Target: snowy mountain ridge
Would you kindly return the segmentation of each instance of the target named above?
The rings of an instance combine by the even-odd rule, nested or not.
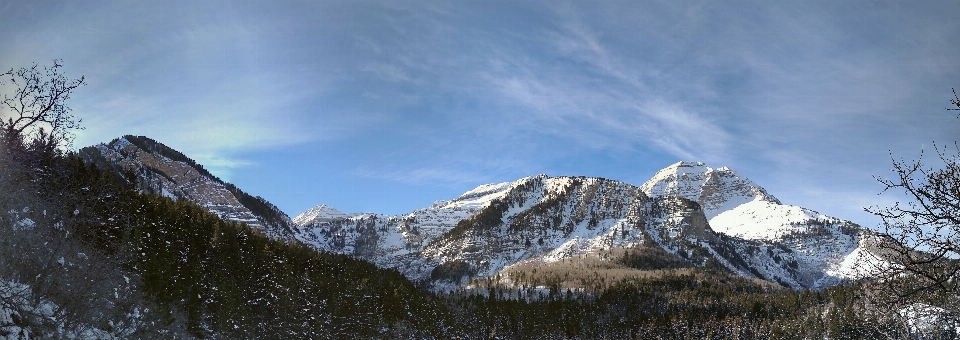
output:
[[[849,262],[863,252],[859,225],[799,207],[785,205],[758,185],[726,167],[713,169],[702,163],[678,162],[660,171],[639,187],[616,181],[597,178],[532,176],[512,182],[482,185],[450,201],[438,201],[431,206],[403,216],[366,215],[329,220],[324,223],[301,224],[309,232],[302,241],[319,249],[358,256],[385,267],[395,268],[414,280],[430,280],[436,269],[450,263],[467,263],[474,278],[491,276],[516,263],[549,263],[605,249],[634,247],[643,243],[645,235],[672,254],[701,265],[712,259],[741,275],[769,280],[793,288],[829,286],[857,276]]]

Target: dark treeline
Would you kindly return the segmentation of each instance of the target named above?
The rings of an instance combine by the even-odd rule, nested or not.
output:
[[[492,289],[489,294],[452,293],[447,297],[448,304],[456,315],[473,317],[461,328],[468,338],[536,339],[685,339],[689,338],[708,339],[871,339],[893,334],[908,335],[907,331],[894,322],[881,322],[867,310],[862,287],[858,285],[839,286],[820,291],[797,291],[761,285],[744,278],[713,269],[698,269],[689,274],[669,274],[654,278],[629,279],[616,283],[597,295],[569,293],[563,290],[536,295],[531,299],[502,299],[512,293]]]

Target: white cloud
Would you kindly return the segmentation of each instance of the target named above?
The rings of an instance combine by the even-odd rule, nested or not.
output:
[[[710,161],[721,160],[727,157],[727,147],[730,134],[714,123],[694,112],[688,110],[680,105],[660,99],[655,99],[638,105],[635,109],[650,119],[653,123],[645,128],[655,143],[667,151],[684,159]]]

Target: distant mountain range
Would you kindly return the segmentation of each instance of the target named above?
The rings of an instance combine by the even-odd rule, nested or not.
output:
[[[111,142],[81,149],[80,153],[87,161],[123,174],[133,173],[141,190],[196,202],[225,219],[249,224],[273,238],[302,242],[318,250],[351,255],[382,267],[396,269],[412,280],[443,288],[466,285],[471,279],[508,276],[508,269],[518,266],[541,266],[618,249],[659,247],[675,260],[693,266],[712,266],[724,268],[743,276],[765,280],[796,289],[828,287],[860,275],[855,262],[870,251],[870,232],[858,225],[797,206],[785,205],[757,184],[725,167],[715,169],[697,162],[678,162],[661,170],[640,186],[602,178],[536,175],[505,183],[481,185],[452,200],[442,200],[404,215],[395,216],[371,213],[345,213],[325,205],[316,206],[292,219],[264,199],[248,195],[235,186],[218,179],[185,155],[144,136],[124,136]]]

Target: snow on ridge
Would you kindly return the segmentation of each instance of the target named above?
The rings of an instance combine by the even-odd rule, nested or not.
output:
[[[122,137],[117,139],[118,140],[114,143],[110,143],[111,145],[115,145],[114,150],[119,150],[129,145],[135,145],[127,139],[127,135]]]
[[[514,182],[504,182],[498,183],[486,184],[480,185],[475,188],[471,190],[466,192],[454,200],[466,200],[478,197],[485,196],[495,193],[503,191],[508,189]]]
[[[698,173],[705,172],[708,168],[705,163],[701,162],[678,161],[677,163],[674,163],[669,166],[658,171],[654,176],[654,178],[661,176],[674,175],[688,173]]]
[[[417,209],[402,217],[418,220],[421,226],[449,229],[453,227],[461,220],[468,218],[486,207],[493,201],[503,197],[516,187],[535,177],[526,177],[516,181],[481,185],[467,192],[452,200],[437,200],[430,207]]]
[[[657,172],[655,176],[641,186],[642,190],[652,197],[670,195],[677,195],[700,203],[711,227],[716,231],[729,235],[754,240],[774,240],[792,231],[800,231],[801,225],[810,220],[840,221],[814,211],[796,206],[785,205],[754,182],[725,166],[715,169],[711,168],[700,162],[687,162],[681,161]]]
[[[706,172],[713,170],[700,162],[688,162],[680,161],[660,170],[650,179],[640,186],[640,189],[650,197],[669,196],[680,196],[695,201],[700,197],[700,188],[707,179]]]
[[[810,220],[823,220],[832,221],[836,219],[798,206],[778,204],[764,200],[759,197],[749,202],[741,204],[732,209],[724,211],[709,220],[710,225],[715,231],[729,235],[751,240],[774,240],[792,231],[802,231],[800,225]]]
[[[679,196],[700,203],[707,218],[709,219],[756,199],[760,199],[779,204],[779,201],[754,182],[725,166],[716,169],[708,167],[705,163],[681,161],[659,171],[639,188],[650,197]]]
[[[294,223],[301,225],[312,223],[314,221],[319,219],[326,220],[340,218],[348,218],[358,214],[348,214],[324,204],[321,204],[310,209],[293,218]]]
[[[515,182],[504,182],[502,183],[481,185],[463,194],[457,198],[450,201],[437,201],[443,204],[433,204],[439,208],[454,208],[456,207],[472,209],[480,209],[486,206],[495,199],[502,197],[513,187]]]
[[[132,136],[125,135],[108,144],[99,144],[104,147],[112,150],[118,152],[128,147],[132,147],[143,152],[151,155],[167,163],[171,163],[176,162],[160,153],[145,149],[144,149],[130,141],[128,138]]]
[[[858,246],[847,254],[831,262],[825,273],[824,277],[817,281],[815,287],[823,287],[828,286],[836,281],[845,280],[856,280],[871,276],[873,273],[889,270],[893,264],[871,251],[870,243],[877,242],[866,235],[860,234],[858,242]]]
[[[514,188],[537,178],[549,178],[545,175],[541,175],[525,177],[515,181],[507,182],[484,184],[480,185],[475,188],[464,193],[452,200],[436,200],[430,207],[418,209],[405,216],[413,216],[417,214],[432,210],[442,210],[471,211],[470,215],[489,205],[494,200],[505,196]],[[465,215],[463,218],[470,217]]]

